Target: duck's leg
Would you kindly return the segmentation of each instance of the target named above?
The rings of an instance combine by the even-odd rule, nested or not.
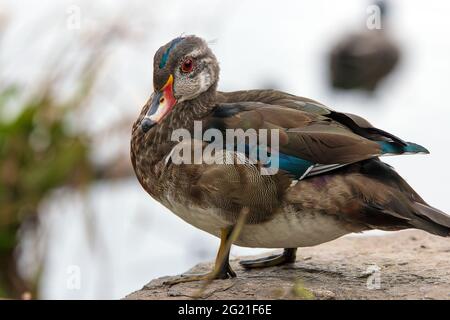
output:
[[[229,256],[231,244],[228,240],[232,232],[233,227],[221,229],[221,240],[219,249],[216,257],[214,269],[213,271],[203,274],[183,274],[178,278],[173,280],[169,280],[164,283],[167,284],[172,285],[174,284],[181,283],[204,280],[225,279],[231,278],[236,276],[235,272],[231,268],[229,261]]]
[[[274,255],[257,259],[251,260],[245,260],[238,262],[245,268],[262,268],[275,266],[295,262],[296,258],[296,254],[297,248],[285,248],[282,254]]]

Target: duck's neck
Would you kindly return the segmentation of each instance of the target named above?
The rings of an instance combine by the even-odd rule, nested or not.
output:
[[[173,147],[177,143],[171,140],[173,131],[177,129],[187,129],[192,135],[194,127],[194,121],[203,119],[211,112],[214,107],[216,99],[216,85],[212,85],[209,89],[198,96],[197,98],[176,104],[170,113],[158,124],[151,128],[149,132],[145,133],[140,129],[140,122],[147,112],[148,106],[144,107],[139,118],[135,123],[133,135],[133,146],[136,156],[145,156],[152,165],[162,160]]]
[[[159,194],[158,185],[154,183],[160,176],[164,169],[164,160],[171,151],[177,142],[171,139],[173,131],[177,129],[187,129],[192,135],[194,127],[194,121],[203,119],[211,113],[214,107],[216,99],[216,86],[214,85],[195,99],[185,101],[175,105],[171,113],[160,123],[156,125],[146,133],[141,130],[140,125],[142,119],[148,111],[148,104],[144,107],[139,118],[135,123],[133,129],[131,147],[131,153],[132,163],[140,182],[147,191],[155,197]],[[147,177],[147,181],[142,180],[144,176]]]

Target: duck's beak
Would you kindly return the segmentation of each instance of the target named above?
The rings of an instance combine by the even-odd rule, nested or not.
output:
[[[147,113],[141,122],[141,128],[145,133],[149,130],[155,125],[161,121],[171,110],[176,103],[177,102],[173,94],[173,77],[174,76],[170,75],[167,81],[160,91],[156,91],[153,96],[150,107]]]

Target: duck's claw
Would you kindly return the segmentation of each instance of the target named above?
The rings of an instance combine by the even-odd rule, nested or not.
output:
[[[178,277],[174,279],[168,280],[163,282],[164,285],[169,285],[169,286],[181,283],[192,282],[199,281],[210,280],[211,276],[211,273],[206,273],[204,274],[183,274]]]
[[[252,268],[262,268],[276,266],[284,264],[291,263],[295,262],[296,258],[296,252],[297,248],[285,248],[283,254],[273,255],[266,257],[250,260],[245,260],[239,261],[240,265],[245,268],[251,269]]]
[[[173,285],[181,283],[193,282],[198,281],[209,281],[219,279],[227,279],[236,277],[236,273],[232,270],[230,265],[228,263],[227,266],[218,272],[214,272],[214,271],[202,274],[181,274],[178,278],[170,280],[163,282],[164,285]]]

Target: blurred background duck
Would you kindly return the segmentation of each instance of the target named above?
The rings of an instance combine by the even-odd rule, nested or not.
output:
[[[389,36],[388,15],[388,4],[384,1],[380,1],[375,2],[369,9],[370,13],[365,30],[358,32],[354,32],[342,38],[332,49],[329,55],[329,73],[331,85],[335,88],[347,90],[352,89],[363,89],[373,93],[377,86],[386,76],[392,72],[398,63],[400,56],[400,52],[397,45]]]
[[[427,149],[417,144],[405,141],[372,125],[359,116],[335,111],[316,101],[275,90],[257,90],[230,92],[217,92],[219,73],[218,61],[204,40],[192,35],[174,39],[159,49],[154,58],[154,91],[132,128],[131,157],[136,176],[143,187],[150,195],[188,223],[222,239],[214,273],[200,276],[186,276],[176,282],[236,276],[228,262],[229,248],[227,242],[242,214],[246,214],[245,224],[233,242],[242,247],[285,248],[282,254],[249,261],[240,261],[244,267],[252,268],[278,265],[295,261],[296,247],[311,246],[332,240],[349,233],[374,229],[391,230],[417,228],[442,236],[450,236],[450,216],[430,206],[388,165],[379,160],[379,156],[428,153]],[[262,129],[279,132],[279,171],[271,175],[263,175],[261,170],[267,164],[246,162],[238,164],[236,160],[243,157],[248,159],[249,153],[219,145],[222,149],[197,164],[176,163],[172,157],[180,145],[191,142],[188,152],[197,145],[192,139],[180,141],[171,138],[174,131],[181,128],[194,136],[194,121],[200,122],[203,132],[211,128],[223,133],[230,129],[254,130],[259,135]],[[215,157],[234,159],[233,165],[214,162]],[[202,141],[200,145],[204,154],[209,141]],[[274,142],[268,142],[267,147],[275,147]]]

